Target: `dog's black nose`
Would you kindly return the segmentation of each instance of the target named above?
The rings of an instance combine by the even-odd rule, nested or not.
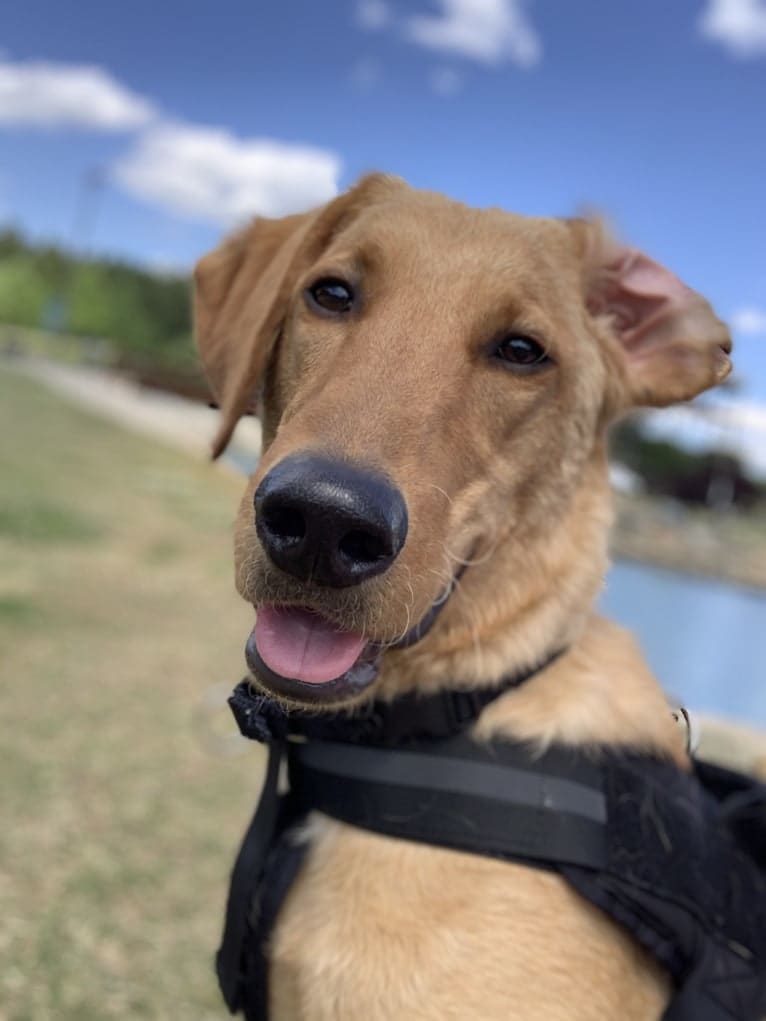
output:
[[[347,587],[384,572],[401,552],[407,533],[407,509],[401,493],[387,479],[369,470],[316,454],[305,453],[290,456],[277,464],[262,480],[255,493],[256,531],[265,551],[278,567],[297,578],[336,588]]]

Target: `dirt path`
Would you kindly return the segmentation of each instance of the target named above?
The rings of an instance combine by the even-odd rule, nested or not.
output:
[[[81,405],[131,430],[161,441],[199,457],[208,456],[219,413],[196,402],[171,394],[139,386],[124,376],[101,369],[60,364],[40,359],[30,359],[13,363],[13,367]],[[257,419],[250,417],[240,420],[230,447],[230,455],[221,462],[240,470],[244,463],[254,463],[259,453],[261,439],[260,424]]]

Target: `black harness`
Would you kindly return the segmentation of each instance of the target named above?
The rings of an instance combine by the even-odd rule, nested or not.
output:
[[[268,1014],[268,943],[282,903],[310,847],[295,837],[294,828],[312,811],[385,835],[522,863],[558,872],[585,897],[622,925],[670,972],[676,992],[662,1021],[759,1021],[766,1016],[766,787],[742,775],[697,761],[693,776],[683,773],[670,763],[604,748],[596,755],[558,746],[535,756],[527,745],[502,739],[480,745],[465,733],[490,701],[538,671],[534,669],[487,690],[442,692],[432,696],[407,695],[391,703],[372,702],[360,715],[289,713],[242,681],[229,700],[243,735],[269,744],[267,775],[261,797],[233,870],[217,970],[224,998],[232,1013],[242,1009],[248,1021],[266,1021]],[[280,765],[286,756],[290,788],[285,795],[276,794]]]

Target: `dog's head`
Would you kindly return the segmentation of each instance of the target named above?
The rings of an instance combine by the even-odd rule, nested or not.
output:
[[[196,269],[195,319],[199,348],[223,414],[214,452],[222,452],[239,418],[263,388],[263,456],[243,500],[236,533],[237,585],[259,614],[248,648],[250,667],[265,687],[293,701],[321,704],[358,699],[374,681],[382,650],[421,636],[446,600],[463,563],[473,560],[508,572],[565,525],[576,494],[594,483],[593,464],[604,474],[603,433],[610,420],[633,405],[662,405],[690,398],[729,374],[729,336],[706,302],[653,260],[613,242],[598,225],[583,221],[527,218],[495,210],[476,210],[375,174],[317,211],[276,220],[259,220],[201,260]]]

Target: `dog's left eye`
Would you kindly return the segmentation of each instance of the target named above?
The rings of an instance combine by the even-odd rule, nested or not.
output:
[[[541,344],[531,338],[519,335],[510,335],[503,338],[497,345],[494,352],[495,356],[512,367],[517,367],[523,369],[529,369],[539,367],[551,360]]]
[[[335,278],[323,278],[311,285],[306,291],[311,303],[328,312],[339,314],[349,311],[353,305],[354,295],[352,288],[342,280]]]

